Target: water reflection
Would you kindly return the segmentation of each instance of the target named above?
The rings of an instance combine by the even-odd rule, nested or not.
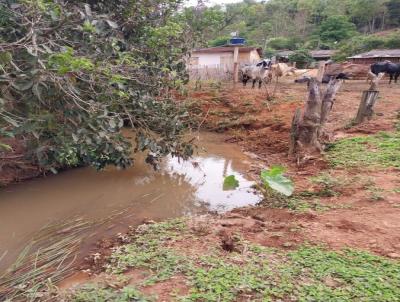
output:
[[[229,210],[238,207],[250,204],[254,204],[259,200],[259,196],[252,194],[251,186],[253,182],[246,179],[239,171],[232,169],[232,160],[216,156],[209,156],[203,157],[196,157],[194,160],[196,164],[194,166],[193,162],[179,162],[177,158],[169,159],[166,165],[168,170],[172,175],[184,176],[185,182],[190,183],[195,189],[195,202],[202,204],[206,204],[209,209],[214,211]],[[224,177],[230,175],[234,175],[239,182],[239,187],[233,191],[226,191],[222,190],[223,186]]]

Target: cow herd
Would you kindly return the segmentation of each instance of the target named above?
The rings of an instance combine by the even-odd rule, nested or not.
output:
[[[296,83],[301,83],[312,77],[316,77],[316,70],[304,70],[291,67],[284,63],[272,64],[272,60],[265,59],[257,63],[245,65],[240,69],[242,83],[245,87],[249,80],[252,81],[252,88],[254,88],[257,82],[260,89],[263,83],[267,84],[267,83],[271,82],[273,77],[277,78],[284,76],[298,76],[302,75],[302,77],[295,80]],[[322,78],[322,83],[327,83],[332,79],[349,79],[353,77],[353,74],[362,74],[366,75],[369,71],[376,75],[380,73],[385,73],[389,75],[390,79],[389,84],[394,80],[396,84],[400,74],[400,64],[394,63],[387,61],[375,63],[369,67],[358,64],[337,64],[330,61],[326,63],[334,67],[327,71]]]

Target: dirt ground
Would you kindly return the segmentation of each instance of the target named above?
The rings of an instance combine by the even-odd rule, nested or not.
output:
[[[297,84],[285,79],[279,84],[272,100],[267,101],[265,90],[237,87],[203,87],[198,90],[192,90],[184,100],[188,103],[192,117],[200,122],[203,129],[225,133],[227,142],[240,145],[254,160],[266,167],[276,164],[284,165],[287,169],[287,173],[294,181],[297,193],[311,192],[311,205],[300,211],[289,208],[275,208],[268,206],[259,206],[240,208],[221,215],[212,214],[191,220],[191,228],[195,235],[186,241],[180,243],[179,249],[188,253],[200,256],[208,246],[217,245],[227,250],[236,248],[230,239],[236,234],[249,241],[262,246],[290,250],[307,243],[322,245],[334,250],[340,250],[347,247],[363,250],[393,259],[400,259],[400,170],[396,168],[354,168],[348,167],[332,168],[323,156],[299,167],[288,156],[288,146],[291,121],[296,108],[302,108],[307,95],[306,84]],[[384,131],[394,131],[399,118],[400,106],[400,83],[389,86],[386,81],[381,85],[379,98],[373,119],[359,126],[351,126],[351,122],[356,114],[362,91],[368,88],[366,81],[346,81],[337,95],[327,126],[331,141],[348,137],[371,135]],[[122,243],[118,234],[118,238],[100,241],[98,249],[87,256],[87,262],[80,267],[77,274],[59,284],[63,290],[92,281],[100,280],[107,283],[108,275],[104,273],[104,266],[107,262],[107,257]],[[178,275],[166,281],[142,288],[144,293],[158,295],[158,301],[170,301],[171,287],[184,293],[188,289]],[[344,183],[334,188],[335,194],[317,195],[322,185],[314,183],[310,178],[326,173]],[[140,279],[143,272],[129,271],[129,282],[133,284]],[[254,176],[259,175],[259,170],[253,169]],[[272,94],[273,86],[269,88]]]
[[[249,216],[257,216],[268,222],[273,231],[276,227],[284,234],[277,239],[270,236],[255,236],[254,240],[261,241],[266,245],[281,245],[290,241],[324,243],[334,248],[352,247],[364,249],[380,254],[400,258],[400,193],[394,192],[400,183],[400,171],[396,169],[379,171],[349,169],[334,172],[340,173],[341,177],[360,176],[373,178],[374,185],[385,190],[381,202],[371,202],[368,191],[362,186],[355,188],[339,197],[331,197],[321,198],[321,202],[328,205],[335,205],[335,209],[321,213],[310,210],[307,215],[288,214],[288,210],[281,210],[277,212],[266,207],[259,207],[236,210]],[[296,108],[302,108],[307,95],[307,88],[305,84],[295,84],[287,79],[278,85],[275,96],[271,102],[266,100],[266,91],[242,87],[221,89],[218,93],[193,92],[190,96],[198,101],[197,106],[201,107],[205,126],[209,129],[224,132],[229,136],[228,141],[239,144],[247,151],[255,154],[265,165],[282,164],[288,168],[288,174],[294,179],[297,191],[313,189],[313,184],[309,182],[310,177],[329,170],[328,164],[321,158],[299,167],[288,158],[288,146],[291,121]],[[345,81],[337,96],[326,127],[331,135],[331,140],[348,137],[374,134],[383,131],[393,131],[400,111],[400,83],[389,86],[386,80],[380,87],[380,95],[375,108],[375,115],[372,120],[361,125],[350,127],[352,120],[356,115],[362,92],[370,86],[364,81]],[[300,236],[293,235],[290,231],[294,224],[301,228]]]

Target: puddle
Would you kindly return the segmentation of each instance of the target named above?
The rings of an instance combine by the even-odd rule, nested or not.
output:
[[[12,262],[21,250],[42,227],[48,224],[78,216],[88,220],[103,219],[124,210],[124,218],[117,219],[108,229],[112,234],[122,226],[138,224],[146,218],[156,220],[200,213],[210,210],[215,211],[225,211],[238,207],[257,203],[261,198],[250,188],[253,182],[245,175],[250,166],[249,158],[236,146],[224,142],[220,135],[207,133],[200,136],[200,140],[197,144],[207,151],[201,151],[191,161],[181,162],[174,158],[166,158],[162,164],[160,171],[156,171],[138,159],[134,167],[124,170],[118,170],[112,167],[99,172],[91,168],[81,168],[7,187],[0,191],[0,271]],[[222,186],[225,175],[234,175],[241,185],[234,191],[223,191]]]

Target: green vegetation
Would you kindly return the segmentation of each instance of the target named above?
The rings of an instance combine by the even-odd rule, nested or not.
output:
[[[284,176],[285,169],[280,166],[272,166],[270,169],[261,171],[260,177],[263,183],[264,187],[268,190],[272,189],[281,194],[287,196],[291,196],[294,190],[294,185],[292,181]]]
[[[130,301],[144,302],[153,301],[154,299],[147,298],[136,289],[129,286],[125,287],[120,290],[118,289],[104,288],[97,286],[87,286],[79,289],[73,296],[69,297],[70,302],[86,302],[90,301],[103,302],[115,301],[116,302],[132,302]]]
[[[59,168],[90,165],[100,169],[109,164],[123,168],[133,163],[132,152],[149,150],[146,162],[156,164],[159,158],[168,154],[186,158],[193,153],[191,146],[182,139],[182,134],[188,125],[186,109],[173,101],[170,91],[181,87],[187,80],[183,56],[187,54],[191,42],[184,33],[187,29],[173,14],[181,4],[181,0],[164,0],[147,2],[137,1],[69,1],[67,6],[55,0],[38,0],[30,1],[14,0],[0,2],[0,83],[1,87],[0,110],[0,133],[9,133],[18,140],[22,140],[27,147],[26,159],[38,165],[45,170],[55,171]],[[123,126],[132,127],[135,139],[134,147],[120,132]],[[158,12],[154,19],[154,11]]]
[[[180,264],[183,260],[170,249],[160,247],[170,240],[180,238],[185,228],[184,220],[178,219],[163,223],[148,225],[143,225],[143,229],[138,229],[138,235],[135,239],[134,243],[121,246],[113,253],[110,259],[110,265],[107,270],[116,273],[121,273],[129,267],[136,266],[149,269],[156,278],[155,280],[163,280],[167,279],[180,271]],[[155,261],[150,261],[152,259]]]
[[[400,132],[400,111],[398,111],[396,117],[395,127],[396,131]]]
[[[317,193],[319,195],[317,196],[326,197],[330,197],[340,195],[341,193],[340,191],[344,188],[349,185],[348,180],[344,179],[343,177],[341,178],[335,177],[329,173],[321,173],[320,175],[311,178],[311,181],[316,184],[320,187]]]
[[[329,146],[326,156],[329,161],[333,166],[350,167],[358,166],[375,167],[400,167],[400,132],[390,133],[385,133],[383,132],[376,135],[343,139],[336,142]]]
[[[354,35],[356,32],[356,28],[355,24],[349,21],[346,16],[341,15],[337,16],[329,16],[326,20],[322,22],[320,27],[317,33],[323,43],[333,43],[338,42],[342,40],[347,39]]]
[[[337,44],[337,52],[334,56],[334,59],[339,61],[344,60],[348,57],[355,54],[368,51],[374,49],[385,49],[400,48],[400,31],[398,30],[393,33],[387,36],[366,35],[366,36],[359,35],[355,35],[348,39],[342,42]]]
[[[223,190],[232,190],[236,189],[239,185],[239,183],[236,179],[234,175],[229,175],[231,176],[226,176],[224,179],[223,186]]]
[[[243,1],[238,3],[208,7],[201,4],[196,7],[185,8],[183,15],[194,36],[199,37],[198,45],[205,46],[214,46],[223,44],[232,32],[239,32],[240,36],[246,38],[249,45],[264,47],[265,55],[272,55],[281,50],[320,49],[340,49],[335,58],[343,60],[348,56],[360,51],[366,51],[373,48],[398,48],[400,43],[398,32],[386,37],[375,36],[374,33],[381,31],[395,28],[399,26],[400,0],[270,0],[268,1]]]
[[[285,209],[298,213],[302,213],[311,210],[319,212],[324,212],[329,210],[338,208],[337,206],[325,204],[321,203],[317,196],[312,192],[301,192],[289,198],[285,198],[280,196],[273,196],[263,201],[262,205],[270,208]]]
[[[271,301],[291,299],[298,301],[400,301],[400,263],[367,253],[354,250],[330,251],[322,247],[305,245],[291,251],[281,251],[256,245],[237,237],[236,245],[241,252],[226,253],[215,244],[210,244],[207,249],[202,251],[202,257],[191,254],[188,242],[193,239],[198,242],[199,238],[193,238],[193,233],[182,220],[175,220],[141,227],[137,233],[131,237],[132,242],[117,249],[112,255],[107,269],[117,278],[130,269],[142,269],[150,276],[141,283],[135,284],[136,288],[123,287],[119,289],[111,288],[96,290],[89,286],[72,293],[73,301],[105,301],[103,297],[111,297],[123,301],[128,296],[139,301],[148,301],[140,295],[141,287],[150,281],[157,282],[179,274],[184,277],[189,288],[187,294],[180,295],[176,292],[172,292],[176,301],[236,301],[244,298],[256,301]],[[185,244],[181,248],[180,243]]]
[[[308,50],[303,49],[295,51],[292,55],[291,53],[288,58],[290,62],[296,62],[296,66],[299,68],[304,68],[314,61],[311,55]]]

